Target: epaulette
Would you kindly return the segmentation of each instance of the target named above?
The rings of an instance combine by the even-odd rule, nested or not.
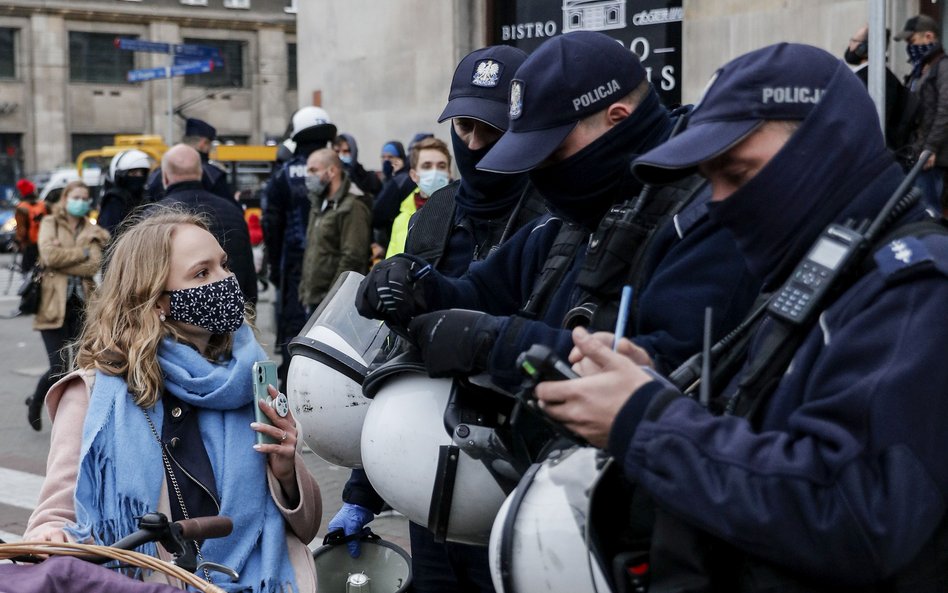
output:
[[[948,277],[948,230],[943,223],[932,221],[911,225],[911,232],[901,236],[892,237],[874,252],[873,258],[879,272],[887,282],[898,281],[918,273],[936,270]]]

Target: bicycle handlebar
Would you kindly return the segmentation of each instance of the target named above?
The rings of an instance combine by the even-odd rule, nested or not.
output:
[[[182,520],[176,522],[181,529],[181,535],[187,539],[200,540],[225,537],[231,534],[233,530],[233,523],[230,518],[223,516],[208,516]]]

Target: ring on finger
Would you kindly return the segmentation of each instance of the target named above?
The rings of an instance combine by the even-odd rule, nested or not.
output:
[[[288,435],[286,431],[283,431],[282,438],[281,436],[280,442],[284,442],[287,438]]]

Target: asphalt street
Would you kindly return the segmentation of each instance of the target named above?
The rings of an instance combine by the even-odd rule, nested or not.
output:
[[[48,418],[45,414],[42,432],[33,431],[27,423],[24,399],[31,394],[39,378],[46,368],[46,356],[39,334],[32,329],[32,317],[12,316],[17,306],[16,290],[22,280],[18,274],[10,274],[9,267],[13,259],[12,254],[0,254],[0,372],[0,401],[4,406],[0,415],[0,540],[17,541],[23,533],[31,512],[36,504],[45,469],[50,434]],[[341,504],[341,491],[350,473],[348,469],[329,464],[304,447],[304,461],[320,484],[323,502],[323,517],[318,538],[310,545],[318,548],[326,531],[326,526]],[[389,513],[379,516],[371,525],[372,529],[383,538],[409,549],[407,520],[399,514]],[[265,350],[272,352],[273,336],[273,291],[261,292],[257,323]]]

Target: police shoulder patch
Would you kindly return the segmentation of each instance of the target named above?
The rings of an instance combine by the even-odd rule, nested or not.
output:
[[[948,238],[938,235],[930,235],[926,237],[909,236],[897,238],[884,245],[874,253],[874,259],[882,276],[888,278],[897,278],[916,270],[929,269],[936,269],[948,276]]]

